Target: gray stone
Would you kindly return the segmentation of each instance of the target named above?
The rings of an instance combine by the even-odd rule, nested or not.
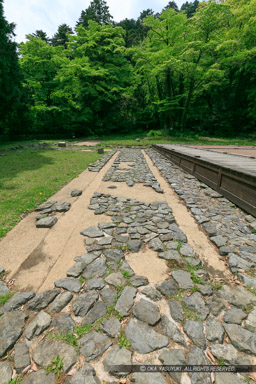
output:
[[[5,384],[9,383],[10,380],[11,382],[12,376],[12,367],[10,362],[4,361],[6,362],[0,362],[0,384]]]
[[[57,332],[63,334],[73,333],[75,325],[75,323],[69,313],[67,313],[55,318],[52,322],[51,327],[54,327],[54,332]]]
[[[248,317],[245,322],[245,328],[250,331],[255,333],[256,331],[256,308],[252,310],[253,311],[249,313]]]
[[[76,277],[80,276],[80,275],[83,271],[86,265],[84,261],[79,261],[81,262],[78,262],[70,268],[67,272],[67,276],[70,277]]]
[[[223,327],[220,323],[220,322],[215,319],[215,318],[211,318],[207,320],[206,327],[206,336],[207,340],[212,342],[217,341],[222,344],[224,339],[224,336],[225,332]]]
[[[209,362],[206,357],[203,351],[199,348],[198,347],[194,348],[192,347],[189,352],[188,361],[188,365],[193,365],[191,366],[200,365],[209,365]],[[189,375],[191,379],[191,383],[194,384],[210,384],[212,383],[210,374],[209,373],[199,372],[192,372],[194,373],[189,373]]]
[[[52,363],[51,359],[55,359],[58,355],[61,359],[63,356],[63,367],[65,374],[69,371],[77,361],[77,354],[74,347],[65,343],[57,341],[52,341],[45,339],[40,342],[38,347],[33,355],[34,362],[40,366],[44,367]]]
[[[86,265],[88,265],[93,262],[93,261],[99,257],[100,256],[96,253],[89,253],[85,254],[80,257],[75,258],[74,260],[77,262],[84,261]]]
[[[123,291],[121,295],[117,301],[115,308],[122,316],[128,316],[128,313],[134,303],[134,299],[136,295],[136,291],[137,292],[135,288],[128,286],[126,286]]]
[[[147,300],[143,299],[142,299],[134,306],[133,311],[134,316],[138,318],[140,320],[146,322],[150,325],[154,325],[159,321],[161,317],[159,308],[154,304]]]
[[[162,295],[167,296],[172,296],[176,294],[178,290],[178,286],[176,282],[174,280],[170,279],[171,280],[166,280],[161,283],[159,283],[157,284],[157,288],[161,293]]]
[[[143,289],[141,293],[145,295],[149,298],[154,301],[158,301],[162,299],[162,297],[160,293],[156,290],[148,286]]]
[[[227,364],[234,365],[250,365],[251,363],[250,359],[245,356],[244,356],[237,351],[232,344],[213,344],[210,346],[210,350],[214,357],[215,357],[220,360],[225,360],[223,361]]]
[[[36,372],[33,372],[27,377],[23,380],[22,380],[21,384],[55,384],[56,382],[54,373],[49,373],[49,374],[43,369]]]
[[[103,254],[108,258],[115,261],[119,261],[125,257],[124,252],[122,250],[112,249],[106,249],[108,250],[104,250]]]
[[[166,315],[163,315],[161,323],[162,327],[163,333],[170,338],[175,342],[181,344],[186,348],[187,346],[185,339],[183,335],[180,331],[178,327],[171,321],[170,321]]]
[[[127,376],[130,372],[120,372],[120,370],[116,369],[115,366],[122,365],[127,365],[131,366],[132,364],[132,353],[128,350],[124,348],[120,348],[117,344],[115,346],[111,348],[106,357],[103,361],[103,365],[106,371],[111,375],[118,377],[123,377]]]
[[[79,340],[79,342],[81,353],[84,357],[87,362],[95,360],[103,355],[104,352],[112,345],[112,341],[107,337],[101,334],[94,331],[89,333]]]
[[[213,290],[212,286],[208,285],[197,284],[198,289],[200,293],[204,296],[212,296],[213,294]]]
[[[0,266],[0,274],[2,274],[6,271],[5,270],[4,268]]]
[[[168,337],[162,335],[153,330],[153,329],[144,323],[138,320],[132,318],[128,324],[125,330],[125,334],[127,338],[131,344],[132,349],[142,354],[145,354],[167,346],[169,343]]]
[[[90,364],[87,363],[71,378],[70,383],[71,384],[101,384],[99,379],[97,378],[96,373],[94,369]]]
[[[59,280],[54,283],[57,288],[62,288],[72,292],[78,293],[79,292],[81,288],[81,284],[79,280],[70,278],[66,278]]]
[[[251,332],[235,324],[224,324],[224,327],[231,341],[235,348],[237,348],[239,351],[244,352],[251,355],[251,354],[255,356],[256,354],[256,336]]]
[[[134,274],[134,272],[130,266],[127,261],[123,261],[122,266],[121,264],[120,270],[123,271],[128,272],[130,275],[131,276],[135,275]]]
[[[185,365],[186,361],[185,356],[183,350],[179,349],[173,349],[169,350],[165,350],[160,354],[159,359],[163,365]],[[177,383],[181,383],[181,378],[182,374],[179,372],[169,372],[170,377]]]
[[[228,310],[225,315],[224,317],[224,321],[227,323],[237,324],[241,324],[243,319],[245,319],[247,316],[247,314],[240,309],[235,308],[231,308],[233,309]]]
[[[36,315],[36,316],[29,324],[26,328],[25,333],[25,337],[29,340],[33,340],[31,339],[35,336],[38,336],[45,330],[50,326],[51,322],[51,316],[46,313],[42,311]]]
[[[91,226],[87,228],[81,232],[81,234],[88,237],[93,238],[103,237],[104,235],[104,233],[100,230],[99,229],[97,226]]]
[[[57,222],[57,217],[53,216],[49,216],[51,217],[46,217],[41,219],[36,222],[36,227],[39,228],[50,228],[54,226]]]
[[[208,272],[202,269],[200,269],[195,271],[194,272],[194,273],[201,281],[206,282],[208,281],[210,277]]]
[[[20,373],[27,367],[31,364],[30,359],[29,353],[29,349],[25,342],[21,342],[23,343],[16,343],[14,349],[14,365],[15,369],[18,374]]]
[[[39,205],[37,205],[39,206],[35,208],[35,211],[43,211],[43,210],[51,208],[56,202],[57,201],[47,201],[49,202],[45,202]]]
[[[108,319],[104,320],[102,324],[103,328],[103,332],[107,334],[106,335],[112,338],[114,338],[117,336],[121,329],[121,325],[120,321],[116,318],[115,317],[111,317]]]
[[[56,289],[54,290],[48,290],[41,293],[33,298],[28,307],[29,310],[39,311],[45,308],[60,294],[60,290]]]
[[[251,276],[249,276],[239,273],[238,275],[238,279],[246,286],[256,288],[256,278]]]
[[[72,197],[76,197],[81,196],[83,192],[81,191],[83,190],[81,190],[76,189],[72,191],[71,194]]]
[[[174,300],[168,300],[168,303],[170,310],[171,315],[174,320],[178,322],[183,322],[184,320],[184,313],[182,307],[182,305],[178,302]]]
[[[0,306],[0,314],[11,311],[16,309],[20,306],[25,304],[35,296],[35,293],[32,291],[28,291],[30,292],[19,292],[15,293],[13,297],[8,300],[1,308]]]
[[[150,373],[146,373],[138,372],[139,373],[134,373],[132,377],[132,382],[134,382],[136,384],[167,384],[167,382],[161,374],[162,373],[156,372],[153,373],[155,374]],[[111,382],[110,384],[112,384]]]
[[[243,384],[245,383],[244,379],[241,378],[236,375],[238,374],[234,374],[227,372],[223,373],[219,372],[215,374],[215,383],[218,384],[231,384],[229,383],[236,384]]]
[[[102,238],[98,241],[98,245],[102,246],[111,245],[113,238],[110,236]]]
[[[182,270],[176,270],[171,273],[172,275],[172,276],[177,283],[180,289],[192,289],[194,286],[194,284],[190,276],[190,273]]]
[[[0,358],[4,356],[6,352],[11,349],[22,334],[25,324],[27,316],[24,312],[20,311],[16,311],[14,312],[9,312],[3,315],[0,319]]]
[[[134,253],[139,252],[140,249],[142,245],[142,242],[139,240],[129,240],[128,242],[129,250]]]
[[[230,253],[229,256],[229,265],[232,272],[234,273],[238,271],[240,269],[246,270],[251,268],[255,266],[255,264],[249,262],[240,257],[233,253]]]
[[[106,304],[111,306],[114,305],[117,297],[117,291],[115,289],[105,288],[105,289],[101,291],[101,295],[102,299]]]
[[[69,210],[71,206],[71,204],[66,202],[62,203],[58,203],[54,205],[54,210],[58,212],[65,212],[69,211]]]
[[[98,289],[100,290],[104,288],[105,284],[103,279],[95,278],[92,279],[87,282],[87,285],[86,290]]]
[[[91,324],[92,324],[97,320],[102,317],[106,315],[107,311],[106,305],[102,302],[97,302],[93,307],[87,314],[82,324],[84,325]]]
[[[86,279],[87,279],[95,277],[101,277],[105,275],[108,271],[105,264],[106,264],[106,258],[99,258],[97,259],[87,266],[86,271],[81,275]]]
[[[203,331],[203,323],[199,321],[187,320],[184,326],[184,330],[188,337],[192,340],[195,345],[201,348],[205,349],[206,347],[206,342],[205,337]]]
[[[148,284],[149,282],[147,278],[143,276],[138,276],[136,275],[131,278],[129,282],[134,286],[137,287],[143,286]]]
[[[76,316],[85,316],[89,310],[93,305],[96,300],[98,300],[98,294],[96,291],[92,291],[85,294],[80,295],[73,303],[73,309]]]
[[[170,249],[172,250],[168,250],[164,252],[159,253],[158,256],[159,258],[167,260],[171,260],[182,261],[182,259],[179,253],[177,252],[179,251],[174,250]]]
[[[57,296],[56,298],[51,305],[50,305],[48,310],[49,312],[58,313],[64,308],[66,307],[68,303],[72,300],[73,296],[73,294],[69,292],[64,292]]]
[[[189,309],[197,312],[200,316],[202,320],[205,320],[207,317],[209,313],[209,309],[206,307],[205,302],[202,297],[202,295],[198,292],[194,292],[194,293],[187,297],[183,300],[186,305]]]
[[[10,292],[9,288],[1,281],[0,282],[0,297],[3,296],[4,296]]]
[[[124,285],[126,281],[125,280],[124,276],[119,272],[115,272],[117,273],[113,273],[106,277],[105,280],[109,285],[113,285],[113,286],[117,287],[121,285]]]
[[[207,303],[209,308],[212,315],[217,316],[219,315],[222,310],[226,308],[224,304],[220,299],[216,298],[213,299],[215,300],[212,300]]]
[[[256,304],[256,296],[249,292],[248,291],[248,290],[241,286],[237,286],[225,285],[215,294],[222,298],[229,301],[232,304],[238,307],[242,308],[250,304]]]
[[[192,247],[191,247],[187,244],[183,244],[179,251],[181,255],[188,257],[193,257],[195,255],[193,250]]]
[[[156,238],[152,239],[149,243],[149,248],[153,250],[153,251],[160,252],[164,251],[164,247],[162,242],[159,238]]]
[[[219,235],[217,236],[212,236],[211,239],[214,244],[219,248],[223,246],[225,246],[227,241],[226,240],[223,236]]]

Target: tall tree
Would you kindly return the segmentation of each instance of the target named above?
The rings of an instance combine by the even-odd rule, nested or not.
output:
[[[179,10],[179,9],[175,1],[170,1],[164,9],[165,10],[169,9],[173,9],[178,12]]]
[[[67,48],[68,36],[69,35],[73,34],[73,31],[71,27],[70,27],[66,24],[61,24],[58,28],[57,32],[54,35],[51,40],[52,45],[55,46],[59,46],[61,45]]]
[[[0,135],[9,133],[10,129],[14,129],[13,124],[17,123],[17,116],[20,106],[19,106],[22,93],[21,84],[21,75],[18,62],[17,45],[12,39],[15,36],[14,31],[15,25],[12,23],[8,23],[4,16],[3,0],[0,0]]]
[[[36,38],[40,38],[44,41],[48,43],[49,43],[49,39],[47,35],[47,33],[42,30],[36,30],[35,33],[32,34],[32,36]]]
[[[88,28],[89,22],[90,21],[94,21],[100,24],[100,25],[105,24],[111,23],[113,18],[109,12],[109,8],[105,0],[92,0],[88,8],[87,9],[82,11],[79,19],[77,23],[77,26],[81,25],[86,28]]]
[[[184,11],[189,19],[190,18],[195,14],[195,13],[199,5],[199,0],[194,0],[194,2],[190,2],[186,1],[181,7],[181,11]]]

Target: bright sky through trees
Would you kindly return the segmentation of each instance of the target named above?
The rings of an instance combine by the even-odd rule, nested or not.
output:
[[[35,30],[44,30],[48,36],[52,36],[57,30],[58,26],[64,23],[74,27],[80,15],[82,10],[86,9],[90,4],[90,0],[18,0],[5,0],[4,3],[5,16],[8,21],[16,23],[16,28],[15,30],[17,42],[25,41],[25,35],[35,32]],[[168,4],[168,0],[128,0],[124,1],[116,0],[108,0],[107,2],[111,14],[116,22],[128,18],[137,18],[143,10],[150,8],[155,12],[159,12]],[[181,0],[177,0],[176,3],[179,7],[186,1]]]

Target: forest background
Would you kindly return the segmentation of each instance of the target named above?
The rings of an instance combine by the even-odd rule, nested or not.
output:
[[[60,25],[55,35],[50,38],[41,29],[27,36],[27,41],[18,45],[14,42],[15,25],[7,21],[4,15],[4,1],[0,0],[0,140],[32,138],[77,137],[109,135],[131,132],[146,133],[153,130],[174,136],[193,134],[209,136],[255,136],[256,129],[256,0],[217,0],[185,2],[180,10],[172,0],[158,15],[149,9],[142,12],[137,20],[128,19],[115,23],[105,0],[93,0],[88,8],[83,10],[74,30],[66,24]]]

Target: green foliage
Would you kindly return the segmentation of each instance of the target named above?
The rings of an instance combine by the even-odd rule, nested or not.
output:
[[[72,347],[78,348],[78,343],[76,337],[71,333],[66,334],[60,333],[54,333],[52,332],[48,334],[48,338],[52,340],[59,340],[63,341],[68,344],[74,346]]]
[[[5,295],[3,296],[0,296],[0,306],[5,304],[14,294],[14,292],[10,292]]]
[[[225,366],[225,362],[224,359],[218,358],[217,361],[219,366]]]
[[[200,279],[196,274],[195,272],[192,272],[190,273],[192,281],[197,284],[201,284],[203,285],[206,283]]]
[[[8,382],[8,384],[20,384],[22,381],[22,375],[19,375],[17,376]]]
[[[92,0],[88,8],[84,11],[82,11],[81,15],[77,23],[77,26],[81,25],[86,28],[88,28],[90,20],[98,23],[102,25],[103,24],[110,23],[113,17],[110,15],[109,11],[109,7],[107,6],[107,2],[104,0]]]
[[[51,360],[51,364],[46,367],[46,371],[47,373],[54,372],[58,379],[63,372],[63,357],[60,358],[60,357],[58,354],[56,358]]]
[[[119,336],[118,339],[118,346],[124,348],[128,349],[129,347],[130,349],[131,345],[129,341],[125,336],[123,331],[121,331]]]
[[[147,137],[155,137],[153,138],[157,137],[161,137],[163,135],[162,131],[151,130],[147,133]]]
[[[188,308],[184,302],[182,302],[182,306],[185,316],[186,319],[197,321],[202,321],[201,317],[194,311]]]
[[[246,286],[246,289],[250,292],[256,296],[256,288],[255,288],[251,286]]]
[[[132,275],[127,271],[121,271],[122,275],[126,278],[130,278]]]

